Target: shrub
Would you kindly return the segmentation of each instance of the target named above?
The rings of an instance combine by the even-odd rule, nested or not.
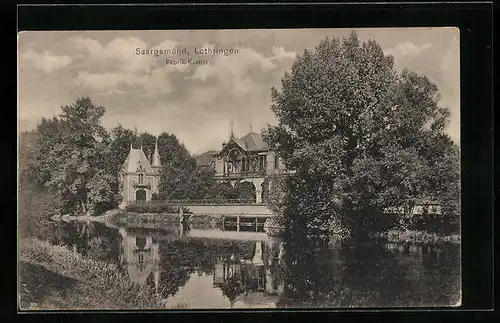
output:
[[[426,213],[428,214],[417,215],[413,217],[411,223],[408,228],[412,230],[420,230],[432,233],[447,235],[460,232],[460,226],[455,215],[451,214],[438,214]]]
[[[381,232],[375,236],[386,238],[389,242],[394,243],[440,243],[444,242],[455,243],[460,243],[460,235],[456,234],[444,236],[436,233],[414,230],[390,230],[382,234]]]
[[[151,201],[150,202],[136,203],[131,203],[126,206],[125,210],[129,212],[142,213],[179,213],[179,207],[171,205],[165,202]],[[188,208],[183,207],[183,213],[191,213]]]

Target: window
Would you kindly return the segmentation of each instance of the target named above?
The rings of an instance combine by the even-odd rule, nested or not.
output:
[[[279,167],[279,158],[276,154],[274,157],[274,169],[278,169]]]
[[[146,246],[146,238],[144,237],[136,237],[136,244],[137,248],[141,250],[145,248]]]
[[[139,174],[139,184],[143,184],[144,182],[144,174]]]

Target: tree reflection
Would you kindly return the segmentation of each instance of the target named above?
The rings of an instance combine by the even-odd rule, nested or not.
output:
[[[241,280],[236,277],[229,277],[220,287],[222,291],[224,296],[228,298],[230,302],[232,308],[236,299],[236,297],[240,295],[245,291],[241,282]]]
[[[424,248],[420,246],[398,245],[394,248],[388,248],[383,242],[374,240],[368,243],[355,245],[345,245],[340,248],[329,248],[316,239],[288,235],[285,239],[285,258],[284,264],[285,284],[284,295],[277,306],[284,307],[390,307],[413,306],[444,306],[456,303],[459,298],[459,263],[449,256],[440,260],[435,257],[434,248]]]
[[[118,230],[98,223],[61,223],[54,229],[53,240],[94,258],[120,263],[125,258],[142,272],[140,280],[154,287],[166,298],[177,293],[194,273],[214,276],[213,287],[221,290],[223,295],[235,306],[250,306],[261,301],[272,306],[280,297],[276,307],[362,307],[427,306],[456,304],[460,298],[460,251],[458,246],[397,244],[374,240],[367,243],[329,244],[325,240],[314,238],[310,231],[306,235],[303,230],[288,231],[283,238],[268,237],[263,241],[228,240],[219,238],[193,238],[178,230],[125,228],[126,234],[120,235]],[[128,235],[132,247],[130,255],[126,255],[123,244]]]
[[[284,255],[285,277],[284,295],[279,305],[285,307],[317,307],[331,291],[332,287],[334,287],[332,273],[326,265],[324,251],[324,243],[322,240],[309,238],[304,235],[298,236],[286,235],[284,242]]]

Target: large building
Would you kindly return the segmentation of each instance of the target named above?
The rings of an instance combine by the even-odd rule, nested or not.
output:
[[[222,148],[218,151],[205,153],[197,157],[198,164],[213,168],[215,172],[215,176],[218,182],[226,182],[230,184],[234,187],[239,183],[247,183],[252,185],[255,192],[255,203],[262,203],[263,199],[262,193],[267,189],[263,186],[270,184],[264,181],[268,175],[276,174],[284,171],[284,166],[279,157],[268,147],[260,133],[251,132],[239,138],[235,138],[232,134],[227,142],[222,143]]]
[[[142,148],[138,149],[134,149],[131,144],[129,153],[125,161],[119,174],[119,180],[121,184],[122,202],[120,206],[122,208],[131,202],[136,201],[150,201],[154,193],[158,194],[159,189],[161,162],[157,143],[156,141],[154,153],[149,161]]]

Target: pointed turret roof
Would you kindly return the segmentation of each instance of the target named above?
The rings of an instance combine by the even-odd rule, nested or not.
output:
[[[153,171],[151,165],[142,149],[135,149],[131,146],[129,153],[123,165],[122,170],[125,172],[137,172],[141,170],[149,173]]]
[[[158,148],[158,139],[156,139],[155,145],[155,149],[153,154],[152,163],[152,167],[161,167],[161,162],[159,153]]]

